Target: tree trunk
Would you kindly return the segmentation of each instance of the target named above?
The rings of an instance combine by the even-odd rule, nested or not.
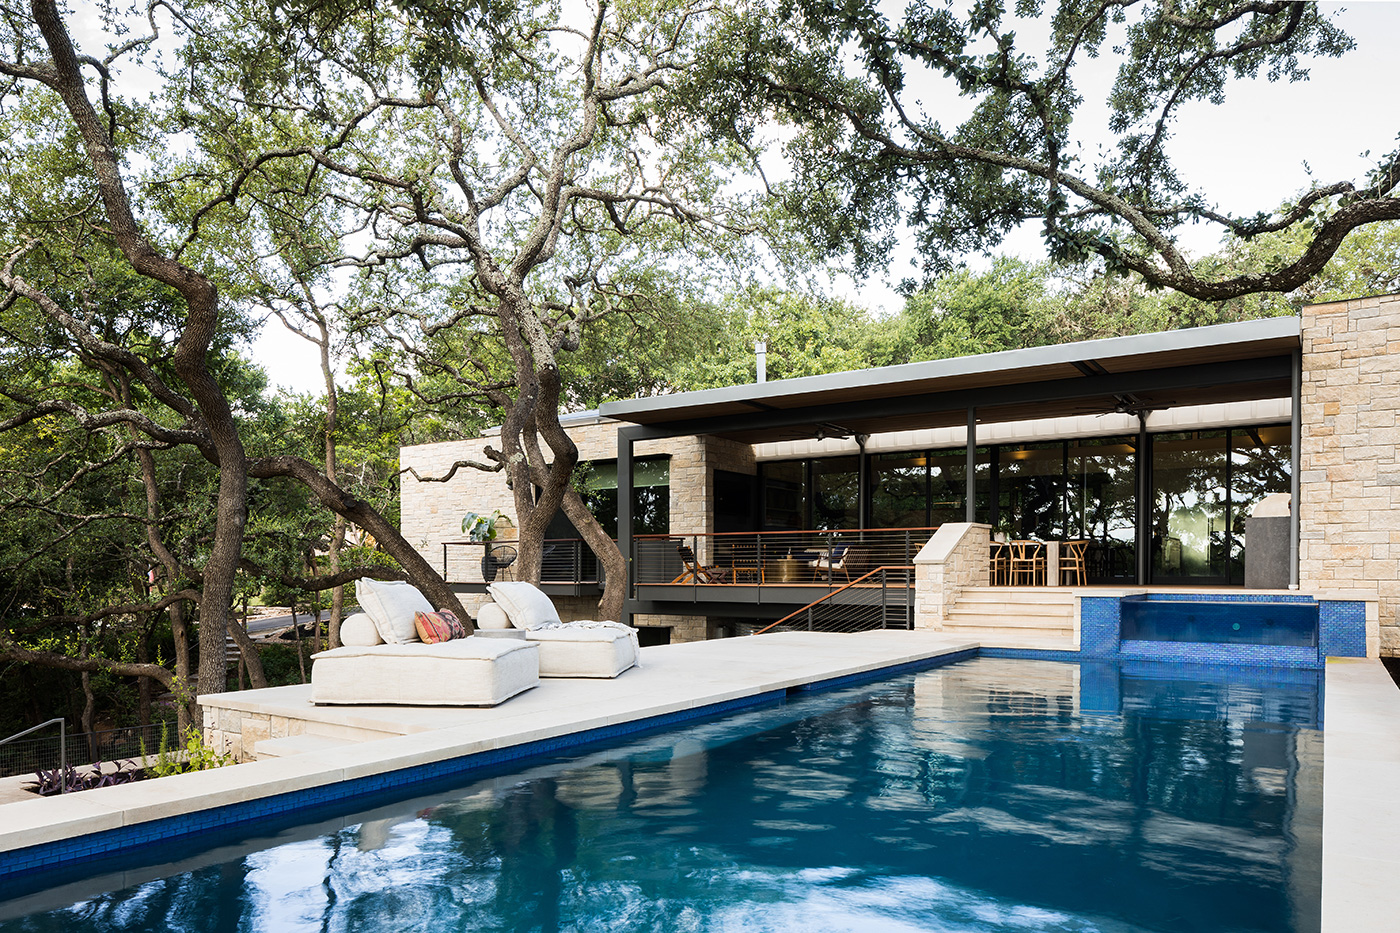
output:
[[[53,75],[50,85],[58,94],[77,128],[103,202],[109,232],[128,263],[139,274],[175,289],[184,298],[188,312],[171,360],[174,370],[193,398],[197,411],[182,412],[203,419],[219,470],[214,542],[205,568],[199,628],[200,660],[195,695],[225,690],[224,648],[246,518],[247,461],[228,399],[206,365],[219,320],[218,292],[210,279],[160,252],[144,235],[135,219],[122,177],[119,152],[108,131],[108,125],[91,104],[74,48],[54,0],[32,0],[32,13],[51,54]]]
[[[351,496],[305,460],[290,456],[258,458],[250,462],[249,475],[259,478],[284,477],[299,480],[315,495],[320,503],[368,532],[403,569],[408,578],[436,608],[453,611],[470,632],[472,624],[457,595],[426,559],[404,538],[397,528],[368,504]]]

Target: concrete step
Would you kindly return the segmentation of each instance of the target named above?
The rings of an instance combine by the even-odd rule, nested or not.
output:
[[[1021,605],[1073,605],[1076,593],[1070,589],[1049,588],[1021,589],[976,587],[961,589],[958,602],[1001,603]]]
[[[350,740],[319,735],[301,734],[272,739],[268,739],[258,742],[254,748],[254,758],[259,760],[319,752],[352,744]]]
[[[1052,635],[1074,636],[1074,625],[1041,619],[1009,619],[999,622],[989,622],[985,619],[971,619],[966,616],[949,615],[944,625],[945,632],[954,632],[964,635],[971,632],[1042,632]]]
[[[1025,616],[1073,620],[1073,606],[1034,604],[1017,604],[969,602],[959,600],[950,611],[986,617],[1012,617]]]

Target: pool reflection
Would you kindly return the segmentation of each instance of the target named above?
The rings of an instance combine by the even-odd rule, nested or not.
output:
[[[591,930],[847,930],[1317,931],[1319,924],[1321,769],[1321,676],[1205,672],[1180,669],[979,659],[602,749],[371,814],[343,828],[0,924],[0,930],[60,930],[78,921],[102,929]]]

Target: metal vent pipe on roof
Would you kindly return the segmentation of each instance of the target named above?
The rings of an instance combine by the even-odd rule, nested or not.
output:
[[[765,341],[759,340],[754,343],[756,358],[756,383],[762,383],[766,382],[766,357],[767,353]]]

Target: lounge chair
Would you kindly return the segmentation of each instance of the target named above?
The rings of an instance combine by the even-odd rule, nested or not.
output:
[[[729,582],[729,572],[725,569],[717,566],[700,564],[692,548],[683,544],[677,546],[677,551],[680,557],[684,568],[681,574],[670,582],[674,584],[692,582],[707,584],[719,584]]]
[[[493,583],[487,589],[494,602],[483,606],[480,611],[483,618],[490,618],[497,607],[526,641],[539,647],[540,677],[570,677],[613,678],[639,662],[639,643],[636,630],[616,622],[587,620],[562,622],[549,597],[528,581]]]
[[[825,572],[828,582],[832,579],[834,572],[839,570],[845,574],[847,581],[851,580],[848,564],[852,549],[846,545],[834,545],[826,554],[820,554],[807,565],[817,574]]]
[[[493,706],[539,683],[539,650],[533,642],[466,637],[426,644],[418,638],[417,613],[433,613],[433,606],[410,584],[362,580],[357,583],[357,597],[365,612],[346,619],[341,631],[342,647],[312,655],[312,703],[345,705]]]

